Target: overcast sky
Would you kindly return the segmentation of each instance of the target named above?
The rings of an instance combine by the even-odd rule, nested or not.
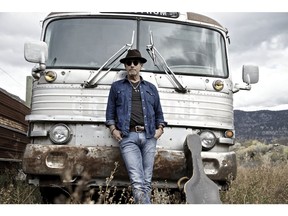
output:
[[[226,12],[211,12],[213,13],[199,12],[213,18],[219,22],[228,29],[231,40],[229,47],[230,63],[230,69],[233,75],[233,79],[235,83],[242,83],[242,77],[241,73],[243,64],[251,64],[258,65],[260,70],[260,79],[258,84],[253,85],[251,91],[241,91],[235,94],[234,101],[234,109],[255,110],[268,109],[272,110],[279,109],[288,109],[288,96],[287,98],[288,89],[288,13],[282,12],[270,12],[266,13],[260,12],[236,12],[232,13]],[[0,87],[11,93],[16,95],[25,101],[26,76],[31,75],[31,68],[35,65],[25,61],[23,48],[26,41],[34,41],[40,39],[41,27],[40,21],[43,20],[48,13],[44,12],[23,12],[0,12]],[[189,10],[198,13],[197,11]]]

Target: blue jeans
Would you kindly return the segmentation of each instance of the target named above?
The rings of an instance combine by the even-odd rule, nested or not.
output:
[[[150,198],[151,194],[151,185],[153,170],[155,154],[156,154],[156,146],[157,140],[154,138],[147,139],[144,132],[136,133],[138,132],[130,132],[127,137],[126,135],[119,144],[122,157],[125,163],[126,167],[132,186],[133,195],[134,199],[134,203],[151,204]]]

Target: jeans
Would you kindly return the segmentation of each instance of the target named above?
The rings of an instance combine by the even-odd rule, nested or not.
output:
[[[147,139],[144,132],[130,132],[127,137],[126,135],[119,144],[122,157],[125,163],[126,167],[132,186],[133,195],[134,199],[134,203],[151,204],[150,198],[151,194],[151,185],[153,170],[155,154],[156,154],[156,146],[157,140],[154,138]]]

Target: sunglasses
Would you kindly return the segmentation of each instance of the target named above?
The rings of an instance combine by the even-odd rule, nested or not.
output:
[[[136,67],[139,63],[139,61],[138,60],[129,60],[125,62],[126,65],[131,66],[133,62],[134,67],[135,65]]]

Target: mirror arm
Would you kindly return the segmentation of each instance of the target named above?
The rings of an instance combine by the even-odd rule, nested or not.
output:
[[[235,84],[235,85],[232,91],[234,93],[236,93],[241,90],[246,90],[250,91],[251,89],[251,85],[249,84],[241,84],[243,85],[236,83]]]
[[[250,83],[251,83],[249,74],[246,74],[247,82],[244,82],[248,85],[250,85]]]

